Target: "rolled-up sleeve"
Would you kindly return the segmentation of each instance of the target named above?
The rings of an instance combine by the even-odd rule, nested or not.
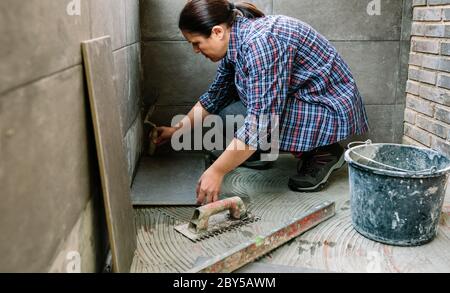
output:
[[[284,108],[289,87],[291,73],[294,57],[293,49],[282,44],[271,35],[269,35],[249,43],[245,59],[248,63],[249,73],[246,96],[247,104],[247,115],[241,128],[236,132],[235,137],[253,147],[259,149],[268,149],[261,144],[271,143],[273,131],[279,131],[279,121],[281,121]]]
[[[216,75],[214,80],[210,86],[207,92],[202,95],[199,99],[199,101],[204,108],[211,114],[216,114],[231,101],[231,97],[228,93],[231,87],[234,86],[234,74],[235,72],[233,67],[226,58],[223,58],[219,65]]]

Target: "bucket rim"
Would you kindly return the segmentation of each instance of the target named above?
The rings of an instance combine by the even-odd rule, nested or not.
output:
[[[388,143],[368,143],[356,146],[350,148],[345,151],[344,158],[349,164],[360,169],[373,172],[374,173],[382,175],[389,175],[395,177],[421,178],[438,177],[446,174],[450,172],[450,165],[443,169],[438,170],[433,173],[420,173],[397,171],[377,168],[362,164],[356,161],[350,157],[350,153],[353,151],[363,147],[384,145],[405,147],[413,149],[424,150],[433,152],[437,155],[441,156],[445,158],[450,162],[450,158],[442,153],[435,150],[423,147],[402,144]]]

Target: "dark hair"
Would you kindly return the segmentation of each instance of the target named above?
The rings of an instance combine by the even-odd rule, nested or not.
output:
[[[208,37],[211,35],[212,28],[217,25],[225,23],[229,26],[232,25],[237,15],[241,14],[243,16],[247,18],[257,18],[266,16],[255,5],[247,2],[240,2],[235,4],[231,3],[226,0],[192,0],[187,2],[180,15],[179,22],[179,29],[193,33],[198,33]]]

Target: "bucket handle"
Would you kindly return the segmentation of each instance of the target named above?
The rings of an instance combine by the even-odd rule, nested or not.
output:
[[[437,167],[435,166],[431,167],[431,168],[418,171],[413,171],[407,170],[400,168],[392,166],[379,162],[376,161],[366,157],[358,153],[353,150],[351,150],[353,153],[366,160],[384,167],[394,169],[395,171],[399,171],[407,173],[422,174],[432,174],[436,173],[437,169]]]
[[[353,145],[361,144],[365,144],[367,145],[372,144],[372,143],[371,139],[369,139],[365,141],[356,141],[348,143],[347,147],[348,149],[352,148]]]
[[[366,157],[361,154],[356,152],[353,150],[350,151],[362,158],[370,162],[377,164],[386,168],[390,168],[401,172],[419,174],[433,174],[437,172],[437,167],[435,166],[430,167],[432,168],[412,172],[412,171],[388,165],[371,159]],[[351,149],[353,145],[362,144],[370,145],[373,142],[369,139],[365,141],[359,141],[351,142],[346,146],[350,149]]]

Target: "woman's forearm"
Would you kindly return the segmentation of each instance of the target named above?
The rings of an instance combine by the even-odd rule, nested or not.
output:
[[[190,129],[194,128],[195,124],[195,121],[200,119],[199,123],[200,122],[202,122],[205,118],[207,116],[210,114],[201,104],[200,102],[197,102],[192,108],[186,116],[178,123],[174,126],[177,130],[184,127],[188,127],[190,131]]]
[[[236,168],[249,158],[256,150],[256,149],[250,146],[245,144],[245,143],[238,139],[234,138],[222,154],[214,163],[210,168],[214,169],[215,171],[219,172],[224,175],[228,173]]]

